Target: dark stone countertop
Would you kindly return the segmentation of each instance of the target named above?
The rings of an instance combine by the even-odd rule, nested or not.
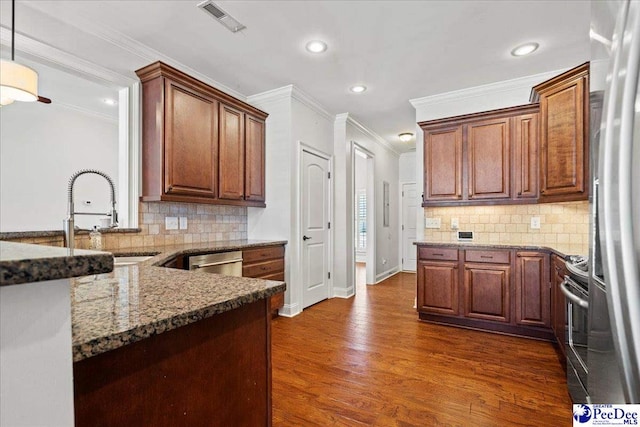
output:
[[[114,251],[116,256],[155,255],[150,259],[134,265],[116,267],[112,273],[84,277],[73,280],[71,292],[72,302],[73,358],[76,362],[212,316],[271,296],[284,291],[286,287],[284,282],[221,275],[197,271],[191,271],[160,267],[164,262],[181,255],[237,250],[254,247],[286,244],[286,241],[268,241],[240,240],[234,241],[200,243]]]
[[[111,253],[76,249],[72,251],[66,248],[0,241],[0,286],[17,285],[33,282],[61,279],[109,272],[113,270],[113,258]]]

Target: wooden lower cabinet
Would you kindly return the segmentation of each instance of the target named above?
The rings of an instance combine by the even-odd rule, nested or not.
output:
[[[551,327],[550,296],[550,289],[548,259],[548,255],[543,253],[533,252],[518,252],[516,258],[516,300],[515,305],[516,319],[516,323],[524,325],[547,327]]]
[[[566,269],[564,260],[555,254],[551,256],[551,282],[552,290],[551,295],[552,299],[551,304],[552,318],[551,325],[558,345],[558,349],[560,353],[560,360],[566,364],[566,356],[565,343],[567,327],[567,306],[564,295],[561,290],[560,286],[564,279],[564,276],[568,273]]]
[[[428,312],[441,314],[458,315],[459,311],[458,284],[458,262],[443,262],[419,261],[418,265],[417,278],[418,282],[417,293],[418,309]]]
[[[547,252],[521,251],[514,249],[491,249],[418,245],[417,293],[417,310],[421,320],[515,335],[528,336],[553,341],[549,280],[549,256]]]
[[[258,278],[267,280],[284,281],[284,276],[285,268],[284,263],[285,249],[284,245],[270,246],[256,247],[243,250],[243,277],[247,277]],[[277,310],[281,308],[284,304],[284,293],[274,295],[270,299],[270,309],[273,315],[277,315]]]
[[[510,266],[506,265],[480,264],[465,264],[464,283],[464,313],[466,317],[503,322],[509,323],[510,319],[510,290],[511,286],[510,273]]]

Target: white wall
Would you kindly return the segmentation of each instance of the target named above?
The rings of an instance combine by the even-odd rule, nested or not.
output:
[[[401,154],[399,160],[399,179],[400,183],[411,182],[418,182],[416,175],[416,150],[407,152]]]
[[[269,114],[266,126],[266,208],[248,208],[248,239],[287,239],[285,266],[285,279],[287,283],[287,290],[285,294],[285,305],[279,313],[289,316],[296,315],[302,311],[301,248],[299,241],[301,227],[299,209],[300,156],[301,144],[331,156],[333,151],[333,118],[311,99],[291,85],[282,88],[248,97],[248,102]]]
[[[336,190],[336,216],[336,228],[335,232],[336,258],[335,262],[339,265],[336,269],[336,278],[345,284],[344,292],[352,292],[354,283],[353,270],[354,243],[353,238],[353,185],[352,148],[355,143],[374,155],[374,186],[375,230],[371,233],[375,235],[375,280],[379,281],[398,270],[399,224],[398,209],[399,199],[399,155],[388,147],[385,142],[346,114],[336,116],[335,136],[336,182],[334,183]],[[390,222],[388,227],[383,226],[383,181],[389,182],[390,198]],[[340,253],[344,253],[344,258],[339,258]]]
[[[410,100],[416,111],[416,122],[436,119],[520,105],[528,104],[532,87],[564,71],[563,69],[511,80],[454,91],[426,97]],[[423,194],[423,134],[421,128],[416,125],[415,179],[419,195]],[[424,222],[423,215],[417,215],[416,239],[420,240],[424,238]]]
[[[81,169],[94,168],[106,172],[118,187],[118,121],[78,111],[57,104],[27,103],[16,102],[0,109],[0,231],[60,230],[67,211],[67,188],[70,175]],[[103,178],[93,175],[79,177],[74,188],[76,210],[99,212],[108,212],[110,193],[107,182]],[[99,224],[98,217],[78,216],[75,223],[82,228],[87,228],[94,224]],[[81,201],[91,200],[91,206],[84,206]]]

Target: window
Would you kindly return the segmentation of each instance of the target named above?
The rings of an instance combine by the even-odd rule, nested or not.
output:
[[[367,238],[367,201],[366,190],[358,190],[355,202],[355,247],[357,251],[362,251],[366,250]]]

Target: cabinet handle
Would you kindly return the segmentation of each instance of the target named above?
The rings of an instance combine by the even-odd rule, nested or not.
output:
[[[545,192],[545,190],[543,189],[539,191],[541,192],[539,193],[544,194]]]
[[[518,195],[522,195],[522,192],[518,192]]]
[[[493,256],[487,256],[481,255],[480,257],[484,259],[493,259]]]
[[[431,255],[436,256],[444,256],[444,254],[442,253],[434,253]]]

